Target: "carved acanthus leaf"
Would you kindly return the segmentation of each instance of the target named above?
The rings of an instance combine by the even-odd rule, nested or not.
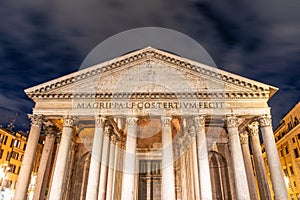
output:
[[[229,128],[237,128],[238,126],[238,118],[235,116],[228,116],[226,119],[226,127]]]

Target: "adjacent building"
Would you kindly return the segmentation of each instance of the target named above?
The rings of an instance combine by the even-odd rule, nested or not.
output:
[[[14,131],[10,128],[4,128],[0,127],[0,176],[1,180],[0,181],[1,189],[3,190],[5,189],[14,190],[15,188],[18,177],[24,154],[24,151],[26,147],[27,139],[27,133],[20,131],[21,132],[16,132]]]
[[[289,199],[294,200],[300,200],[300,122],[299,124],[300,118],[300,102],[298,102],[282,119],[279,126],[275,129],[274,134],[275,139],[278,152],[282,168],[284,175],[285,183],[288,190]],[[267,164],[266,160],[266,156],[264,152],[265,163]],[[269,173],[269,168],[267,167],[268,175]],[[264,151],[264,145],[263,148]]]

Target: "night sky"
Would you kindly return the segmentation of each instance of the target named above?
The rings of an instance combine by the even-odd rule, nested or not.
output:
[[[269,1],[229,0],[225,1],[207,0],[154,0],[150,1],[132,0],[123,1],[119,0],[91,0],[87,1],[79,0],[22,0],[6,1],[0,1],[0,123],[5,126],[16,117],[15,129],[29,129],[29,122],[27,115],[34,105],[32,101],[28,99],[23,90],[30,87],[79,70],[81,64],[90,51],[98,44],[109,37],[128,29],[151,26],[172,29],[183,33],[194,39],[206,49],[217,65],[221,69],[280,88],[279,92],[268,103],[272,107],[273,125],[277,126],[281,117],[299,101],[300,81],[300,0],[275,0]]]

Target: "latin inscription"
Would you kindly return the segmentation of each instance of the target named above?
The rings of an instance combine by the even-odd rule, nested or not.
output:
[[[76,109],[137,109],[189,109],[197,109],[201,108],[210,109],[215,109],[224,108],[224,102],[91,102],[83,103],[85,102],[80,102],[75,105],[74,105]]]

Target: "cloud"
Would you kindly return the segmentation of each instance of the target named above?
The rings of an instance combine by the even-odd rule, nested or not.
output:
[[[117,0],[101,1],[93,0],[89,1],[73,0],[62,1],[58,0],[50,1],[24,0],[22,1],[1,1],[0,6],[0,107],[20,111],[24,108],[25,112],[30,112],[32,105],[22,92],[26,88],[41,83],[77,70],[86,55],[98,44],[110,36],[129,29],[146,26],[159,26],[176,30],[185,33],[200,42],[212,56],[219,68],[283,88],[270,102],[277,120],[278,113],[285,112],[286,107],[279,106],[288,95],[289,102],[284,101],[289,107],[299,100],[293,93],[300,88],[299,74],[300,34],[299,0],[281,1],[277,0],[269,1],[241,1],[233,0],[223,1],[193,0],[181,1],[177,0],[155,1],[143,1],[133,0],[125,1]],[[17,101],[7,102],[17,96]]]

